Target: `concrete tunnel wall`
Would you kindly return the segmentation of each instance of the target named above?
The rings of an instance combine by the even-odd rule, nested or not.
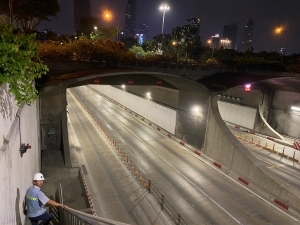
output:
[[[275,91],[268,87],[264,86],[259,89],[255,89],[250,92],[245,92],[242,87],[236,87],[229,90],[222,94],[226,95],[242,98],[241,102],[236,101],[229,99],[225,100],[233,103],[257,108],[257,114],[256,119],[253,130],[258,133],[265,134],[265,135],[280,139],[284,139],[281,134],[297,138],[300,138],[300,130],[297,128],[300,123],[300,113],[291,109],[291,106],[296,106],[300,107],[300,93],[289,92],[283,91]]]
[[[166,80],[179,88],[179,90],[176,90],[162,87],[150,86],[138,86],[130,85],[126,86],[126,90],[139,96],[145,98],[145,92],[151,92],[152,99],[161,104],[171,108],[176,111],[177,115],[175,131],[175,136],[183,141],[188,143],[196,148],[200,149],[203,148],[206,129],[206,123],[208,112],[207,106],[209,101],[209,92],[202,86],[196,83],[189,80],[178,77],[170,77],[166,76],[160,79]],[[196,106],[200,110],[197,112],[193,111]]]
[[[31,105],[24,104],[20,107],[18,107],[14,98],[8,91],[8,84],[3,84],[0,88],[0,126],[1,138],[0,161],[0,194],[1,198],[0,211],[0,220],[2,225],[21,224],[25,224],[25,215],[23,215],[23,211],[22,204],[27,188],[32,185],[32,180],[33,176],[36,172],[40,172],[41,164],[40,139],[39,120],[39,100],[37,100]],[[20,143],[28,143],[32,146],[21,158],[20,154]]]
[[[48,151],[55,150],[62,150],[62,155],[64,159],[65,164],[67,167],[71,166],[71,162],[69,149],[69,145],[67,125],[67,109],[66,88],[62,87],[58,87],[49,90],[40,94],[41,104],[41,122],[40,126],[41,132],[41,146],[42,150]]]
[[[272,100],[270,107],[270,111],[267,120],[272,127],[278,132],[282,134],[297,138],[300,138],[300,128],[299,130],[300,122],[300,112],[291,109],[291,105],[292,106],[300,107],[300,93],[281,91],[276,91]]]
[[[240,141],[235,138],[222,119],[219,112],[217,102],[218,97],[214,96],[211,101],[211,105],[209,108],[207,130],[203,152],[240,176],[261,189],[262,190],[287,203],[291,207],[300,212],[300,198],[294,194],[295,190],[289,186],[272,172],[260,163],[245,147]]]

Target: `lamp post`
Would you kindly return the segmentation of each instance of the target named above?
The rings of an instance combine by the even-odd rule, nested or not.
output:
[[[213,61],[214,48],[214,44],[212,40],[208,40],[207,43],[210,44],[211,44],[212,51],[212,55],[211,58]]]
[[[164,32],[164,24],[165,12],[169,10],[171,8],[166,4],[162,4],[164,5],[161,5],[159,9],[163,11],[162,27],[162,35]]]
[[[116,18],[118,22],[117,23],[117,30],[116,37],[116,41],[119,41],[119,21],[118,17],[114,16],[112,16],[110,12],[105,12],[104,16],[105,20],[109,21],[113,19],[114,18]]]
[[[280,34],[284,32],[285,33],[284,38],[283,47],[281,51],[281,63],[282,61],[284,52],[282,51],[285,51],[286,39],[286,35],[287,37],[286,32],[282,27],[279,27],[275,29],[275,33],[278,34]]]

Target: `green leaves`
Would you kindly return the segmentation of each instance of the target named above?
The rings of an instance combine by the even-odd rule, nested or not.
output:
[[[12,25],[8,24],[0,24],[0,33],[1,31],[0,40],[0,84],[4,83],[8,83],[10,88],[10,92],[14,95],[17,102],[19,106],[23,103],[31,104],[36,98],[37,92],[33,85],[34,79],[39,77],[43,74],[45,74],[48,70],[47,66],[41,63],[37,53],[37,44],[34,39],[35,39],[35,35],[13,34],[13,30]]]

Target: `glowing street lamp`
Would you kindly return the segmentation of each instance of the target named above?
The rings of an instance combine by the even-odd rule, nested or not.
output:
[[[285,32],[285,33],[284,39],[283,48],[281,52],[281,63],[282,61],[283,55],[283,51],[285,51],[286,37],[286,32],[282,27],[278,27],[275,29],[275,33],[279,35],[284,32]]]
[[[212,50],[212,54],[211,59],[213,59],[214,49],[214,44],[212,40],[208,40],[207,42],[210,46],[211,45]]]
[[[166,4],[162,4],[164,5],[161,5],[159,9],[163,11],[163,15],[162,26],[162,35],[164,32],[164,24],[165,12],[169,10],[171,8]]]
[[[118,17],[117,17],[113,15],[112,14],[111,12],[107,11],[105,11],[103,15],[103,16],[106,21],[110,21],[114,19],[115,18],[116,18],[118,22],[117,23],[117,31],[116,40],[119,41],[119,21]]]

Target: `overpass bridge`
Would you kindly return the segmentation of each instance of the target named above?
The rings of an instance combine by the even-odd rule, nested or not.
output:
[[[279,198],[286,204],[299,210],[300,200],[291,188],[285,186],[285,184],[256,160],[245,147],[240,144],[227,128],[220,115],[218,107],[218,101],[223,101],[242,106],[256,108],[253,130],[277,138],[282,138],[277,132],[292,136],[300,137],[293,124],[299,123],[299,117],[294,115],[292,121],[282,119],[288,114],[292,114],[287,106],[297,104],[300,80],[297,73],[250,70],[245,68],[229,67],[176,67],[172,66],[154,67],[120,67],[112,68],[102,67],[70,66],[62,64],[49,64],[50,70],[49,74],[50,78],[41,92],[41,118],[50,118],[41,123],[42,145],[43,150],[63,147],[65,164],[69,167],[70,161],[68,142],[66,89],[72,87],[90,84],[109,85],[120,87],[125,84],[127,91],[141,95],[147,90],[152,92],[152,99],[178,111],[174,135],[179,139],[193,146],[200,151],[215,159],[219,163],[236,173],[248,182],[252,182],[260,188]],[[194,104],[201,108],[197,115],[192,115],[190,109]],[[252,91],[245,93],[242,86],[246,83],[252,83]],[[50,130],[57,134],[57,139],[47,139],[47,134]],[[285,105],[283,109],[277,109],[281,104]],[[284,122],[284,128],[279,124]],[[277,130],[273,129],[274,125]]]

